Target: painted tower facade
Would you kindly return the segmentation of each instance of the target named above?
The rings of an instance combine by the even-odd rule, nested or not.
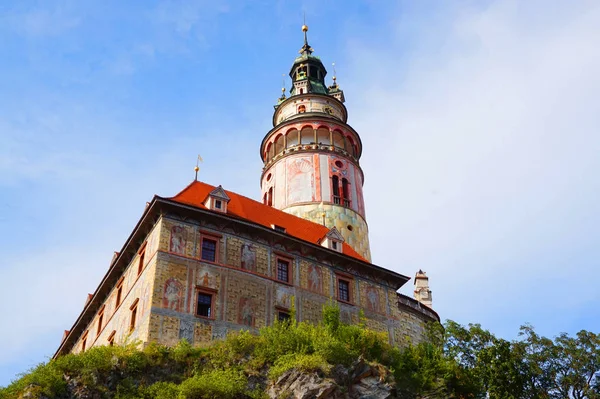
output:
[[[285,96],[285,87],[273,114],[273,127],[263,139],[260,151],[264,166],[261,178],[261,190],[264,203],[294,215],[338,230],[349,245],[365,258],[371,261],[365,209],[362,190],[364,177],[359,161],[362,151],[360,136],[347,122],[348,116],[343,92],[339,87],[334,76],[332,85],[327,87],[325,83],[326,70],[320,59],[312,54],[313,50],[307,42],[307,27],[303,26],[304,44],[300,51],[300,56],[295,59],[289,74],[292,80],[289,98]]]

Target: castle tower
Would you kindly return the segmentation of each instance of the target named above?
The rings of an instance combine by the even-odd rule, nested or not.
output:
[[[432,294],[429,288],[429,284],[428,279],[429,279],[426,275],[426,273],[420,270],[415,274],[414,285],[415,283],[414,297],[416,300],[427,306],[431,308],[432,306]]]
[[[289,74],[293,85],[290,91],[290,97],[286,97],[284,88],[273,115],[273,128],[264,136],[260,151],[264,166],[261,178],[261,189],[264,203],[289,213],[338,230],[349,245],[366,259],[371,260],[362,188],[364,177],[359,161],[362,151],[360,136],[347,122],[347,110],[344,104],[344,93],[339,87],[334,76],[332,85],[327,87],[325,83],[326,70],[320,59],[312,54],[313,50],[307,42],[307,26],[303,25],[304,43],[300,51],[300,56],[295,59]]]

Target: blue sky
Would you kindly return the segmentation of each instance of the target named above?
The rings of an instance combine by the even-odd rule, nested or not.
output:
[[[411,276],[421,267],[430,276],[435,308],[442,316],[463,323],[478,322],[502,337],[515,338],[520,325],[529,321],[545,336],[584,329],[600,331],[599,255],[600,249],[600,75],[600,3],[592,1],[553,2],[539,1],[308,1],[290,2],[182,1],[140,2],[50,1],[1,2],[0,8],[0,250],[3,255],[0,265],[0,314],[5,322],[1,331],[0,385],[5,385],[17,374],[51,355],[107,269],[113,252],[119,249],[153,194],[172,196],[191,181],[197,153],[203,156],[201,180],[259,199],[260,141],[271,126],[272,107],[280,93],[282,74],[287,72],[302,43],[302,13],[306,12],[310,43],[327,66],[336,61],[338,81],[345,91],[350,123],[362,136],[365,197],[374,263]]]

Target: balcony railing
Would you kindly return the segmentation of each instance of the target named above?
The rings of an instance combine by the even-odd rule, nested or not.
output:
[[[333,199],[334,204],[339,205],[340,205],[341,201],[341,198],[339,196],[335,196],[334,194]]]

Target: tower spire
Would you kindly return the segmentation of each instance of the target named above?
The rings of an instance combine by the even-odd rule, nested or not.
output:
[[[308,43],[307,36],[308,26],[304,23],[302,26],[302,30],[304,33],[304,43],[302,47],[299,52],[304,55],[305,54],[307,55],[312,54],[313,50]]]

